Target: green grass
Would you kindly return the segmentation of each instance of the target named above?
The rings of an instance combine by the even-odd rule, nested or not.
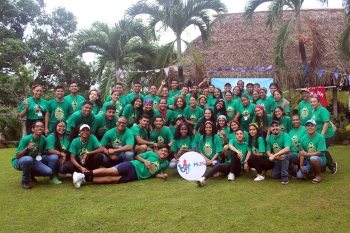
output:
[[[23,190],[20,185],[21,173],[11,167],[10,160],[16,149],[1,149],[0,164],[1,183],[0,190],[0,232],[194,232],[347,232],[350,227],[350,183],[349,179],[350,161],[348,154],[350,147],[330,147],[330,152],[339,165],[338,173],[332,176],[328,170],[323,175],[322,183],[315,185],[311,184],[311,180],[305,181],[291,179],[288,185],[282,186],[279,181],[270,179],[260,182],[253,182],[254,172],[242,175],[233,182],[228,182],[225,177],[209,179],[204,187],[200,188],[193,182],[186,181],[176,175],[174,170],[168,170],[169,178],[166,182],[158,178],[118,185],[101,185],[85,184],[78,190],[73,185],[71,179],[62,178],[64,184],[58,185],[49,184],[47,177],[38,177],[39,183],[33,185],[33,190]]]

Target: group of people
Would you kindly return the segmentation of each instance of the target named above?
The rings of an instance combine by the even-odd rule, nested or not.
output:
[[[206,179],[223,174],[231,181],[245,171],[256,170],[257,175],[254,181],[264,180],[267,171],[272,169],[271,178],[280,178],[282,184],[288,184],[288,176],[306,179],[310,173],[315,173],[311,183],[320,183],[322,179],[321,173],[327,166],[334,175],[338,167],[327,150],[334,138],[334,132],[328,110],[322,107],[317,97],[311,97],[308,89],[300,90],[303,100],[299,103],[298,112],[290,117],[290,102],[285,99],[277,83],[271,83],[269,88],[272,95],[267,97],[267,89],[251,83],[245,84],[241,79],[234,88],[228,83],[221,89],[210,84],[210,80],[206,78],[199,85],[183,86],[180,91],[177,80],[173,80],[169,89],[164,80],[159,88],[154,85],[149,86],[149,95],[142,95],[140,83],[134,82],[131,93],[124,95],[123,84],[118,82],[103,104],[98,90],[92,89],[86,99],[78,94],[78,83],[72,82],[69,86],[70,94],[65,96],[63,86],[56,86],[54,99],[47,101],[42,98],[43,90],[39,84],[32,87],[33,96],[24,100],[18,110],[20,117],[26,117],[26,136],[21,139],[15,155],[12,160],[12,164],[15,169],[22,171],[22,188],[31,189],[31,182],[37,182],[34,176],[49,176],[50,183],[61,184],[58,174],[72,174],[74,184],[78,189],[83,182],[106,183],[122,183],[153,177],[167,179],[166,167],[176,168],[180,157],[186,152],[195,151],[201,154],[206,161],[206,165],[212,167],[204,176],[196,181],[200,186],[204,185]]]

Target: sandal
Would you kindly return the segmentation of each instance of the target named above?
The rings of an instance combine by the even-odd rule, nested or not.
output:
[[[317,184],[321,182],[323,180],[319,180],[315,178],[312,180],[312,184]]]

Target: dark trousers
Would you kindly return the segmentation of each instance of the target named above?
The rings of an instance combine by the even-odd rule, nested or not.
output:
[[[330,170],[335,166],[335,162],[334,162],[332,157],[328,151],[328,150],[325,153],[325,154],[327,161],[326,165]],[[334,136],[333,136],[329,138],[324,139],[326,140],[326,148],[328,149],[328,147],[332,144],[334,140]]]
[[[81,165],[84,167],[89,170],[93,170],[98,168],[101,166],[104,157],[102,153],[97,153],[97,154],[90,156],[85,165]],[[59,171],[59,172],[64,174],[67,173],[80,172],[80,170],[73,165],[73,163],[69,160],[64,164],[60,166]],[[80,164],[80,160],[78,163]]]
[[[222,163],[215,166],[212,169],[205,173],[204,177],[207,179],[211,177],[216,173],[219,172],[226,176],[230,173],[232,173],[236,176],[234,177],[238,177],[241,171],[241,167],[240,160],[237,156],[237,153],[231,151],[231,163]]]
[[[249,157],[248,163],[249,167],[255,168],[258,174],[262,174],[262,170],[269,170],[273,169],[274,165],[274,162],[272,162],[265,157],[263,156],[258,156],[254,154],[251,154],[250,159]]]

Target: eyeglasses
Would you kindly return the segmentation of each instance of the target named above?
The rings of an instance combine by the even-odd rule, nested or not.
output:
[[[128,124],[127,123],[123,122],[117,122],[117,124],[124,125]]]
[[[66,128],[66,126],[57,125],[58,128]]]

